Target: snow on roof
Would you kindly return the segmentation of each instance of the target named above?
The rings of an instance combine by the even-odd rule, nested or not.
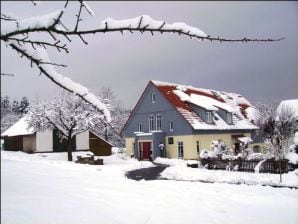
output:
[[[28,135],[33,134],[35,132],[33,127],[29,127],[27,120],[26,122],[27,117],[25,116],[22,118],[17,122],[13,125],[7,130],[0,135],[3,136],[11,136]]]
[[[296,118],[298,118],[298,99],[290,99],[292,100],[287,100],[281,101],[281,102],[278,107],[277,110],[277,111],[281,111],[283,107],[284,108],[291,108],[292,111],[293,109]]]
[[[245,109],[246,114],[248,119],[251,121],[256,121],[260,115],[259,111],[254,107],[249,107]]]
[[[178,111],[195,130],[235,130],[246,129],[248,130],[255,129],[259,128],[253,124],[248,116],[250,113],[251,104],[242,95],[235,93],[230,93],[207,89],[198,88],[191,86],[153,80],[151,81],[164,96]],[[191,103],[207,110],[213,111],[214,117],[214,124],[209,124],[203,121],[196,113],[188,103]],[[219,108],[231,113],[232,113],[233,124],[229,124],[225,121],[216,113]]]

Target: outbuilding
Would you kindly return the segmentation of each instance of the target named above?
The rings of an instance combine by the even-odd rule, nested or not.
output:
[[[4,138],[4,150],[11,151],[22,151],[30,153],[39,152],[63,152],[67,151],[66,142],[60,140],[59,135],[59,131],[56,129],[48,129],[44,131],[35,131],[34,128],[29,126],[26,120],[26,116],[22,118],[7,130],[1,134],[1,137]],[[74,146],[73,151],[78,151],[89,150],[93,152],[97,156],[106,156],[111,155],[113,145],[88,129],[87,131],[81,133],[76,136],[73,141]]]

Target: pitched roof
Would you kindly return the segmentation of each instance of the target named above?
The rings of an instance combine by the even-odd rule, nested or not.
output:
[[[250,103],[242,96],[240,94],[206,89],[166,82],[152,80],[151,82],[155,85],[160,92],[168,101],[185,119],[195,130],[203,130],[207,129],[220,130],[228,130],[251,129],[258,129],[250,120],[246,111],[248,108],[253,109]],[[209,124],[203,121],[195,112],[189,104],[193,104],[213,112],[215,118],[214,123],[216,124]],[[232,125],[226,123],[216,112],[220,108],[232,113],[233,123]]]
[[[31,127],[29,126],[27,120],[26,122],[27,117],[25,116],[23,117],[13,125],[0,135],[3,136],[11,136],[28,135],[33,134],[35,132],[33,127]]]

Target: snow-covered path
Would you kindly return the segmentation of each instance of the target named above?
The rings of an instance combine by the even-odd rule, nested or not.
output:
[[[148,166],[132,160],[111,159],[107,158],[104,166],[93,166],[70,163],[62,161],[37,159],[35,155],[13,156],[1,152],[1,221],[6,224],[13,223],[43,223],[47,224],[72,223],[87,224],[98,223],[185,223],[264,223],[281,223],[294,224],[298,223],[298,191],[293,189],[256,186],[217,184],[211,184],[192,182],[166,181],[161,180],[153,181],[135,181],[127,179],[123,175],[125,170],[138,166]]]

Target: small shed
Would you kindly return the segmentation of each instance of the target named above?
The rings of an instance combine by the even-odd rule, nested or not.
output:
[[[29,127],[28,123],[26,121],[26,116],[22,118],[7,130],[0,135],[4,138],[4,150],[11,151],[22,151],[30,153],[37,152],[65,152],[67,148],[64,141],[60,141],[58,137],[58,131],[55,129],[48,129],[44,131],[35,131],[33,127]],[[99,136],[88,130],[77,135],[73,142],[74,147],[73,151],[80,151],[89,150],[93,152],[97,156],[107,156],[112,154],[112,149],[113,145]]]

